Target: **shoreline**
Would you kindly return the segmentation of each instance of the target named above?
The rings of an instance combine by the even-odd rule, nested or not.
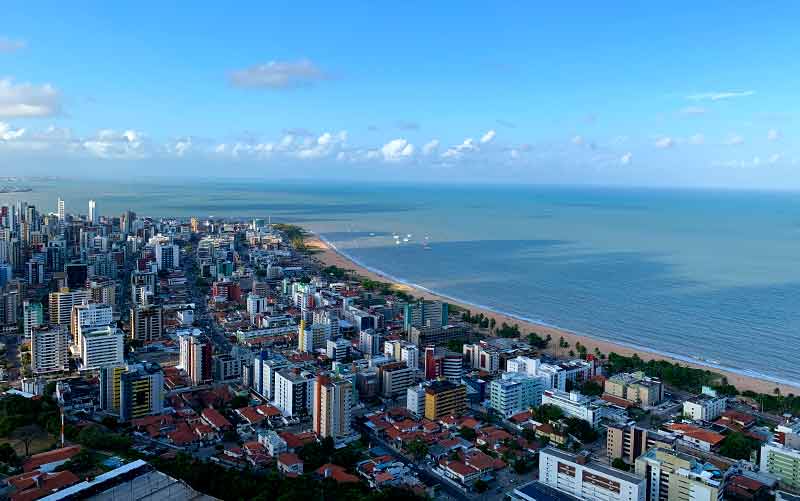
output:
[[[494,309],[433,291],[419,285],[406,282],[379,270],[365,265],[341,251],[323,237],[313,232],[307,232],[306,245],[317,253],[312,256],[327,266],[333,266],[352,271],[365,278],[391,283],[393,288],[421,298],[444,301],[475,314],[483,313],[485,317],[494,318],[497,325],[504,323],[511,325],[518,324],[522,333],[535,332],[543,337],[549,334],[553,340],[545,352],[556,355],[554,348],[558,338],[562,337],[574,348],[576,341],[587,347],[589,354],[597,349],[606,354],[613,352],[625,356],[636,354],[644,360],[663,360],[717,373],[723,376],[740,391],[750,390],[759,393],[772,394],[775,388],[779,388],[782,394],[797,393],[800,388],[800,383],[772,379],[769,375],[743,373],[734,369],[721,367],[714,364],[706,364],[678,354],[662,353],[626,343],[611,341],[562,328]]]

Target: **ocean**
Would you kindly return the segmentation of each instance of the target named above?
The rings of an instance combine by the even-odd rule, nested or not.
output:
[[[325,238],[350,257],[395,278],[464,301],[527,319],[755,376],[765,376],[783,382],[800,381],[800,366],[794,358],[800,349],[800,193],[567,187],[381,184],[330,182],[157,180],[126,182],[60,180],[28,182],[34,192],[0,195],[0,205],[22,198],[36,204],[41,210],[54,212],[58,195],[65,199],[68,212],[86,212],[88,198],[96,199],[99,215],[120,214],[125,208],[149,216],[211,216],[272,217],[273,221],[301,224]]]

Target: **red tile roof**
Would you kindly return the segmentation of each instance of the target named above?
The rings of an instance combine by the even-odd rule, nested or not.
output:
[[[320,476],[333,478],[337,483],[354,483],[359,482],[358,477],[346,472],[345,468],[341,466],[330,463],[327,463],[316,470],[316,474]]]
[[[28,472],[37,469],[41,466],[47,464],[60,461],[65,461],[78,453],[81,449],[81,447],[76,445],[77,446],[70,446],[49,451],[33,455],[28,460],[23,463],[23,471]]]
[[[254,408],[250,407],[244,407],[236,409],[237,413],[250,424],[256,424],[264,420],[265,416],[257,412]]]
[[[223,429],[232,427],[232,424],[220,413],[215,408],[204,408],[201,414],[206,421],[214,427],[219,429]]]
[[[293,453],[286,452],[282,453],[278,456],[278,461],[279,463],[287,466],[291,466],[299,464],[303,464],[303,462],[297,455]]]
[[[7,479],[10,485],[14,485],[17,490],[10,498],[11,501],[33,501],[49,495],[56,491],[63,489],[79,482],[80,480],[75,474],[69,471],[63,471],[51,473],[42,473],[35,471]],[[37,477],[39,481],[39,485],[37,487]]]
[[[281,411],[277,408],[271,405],[260,405],[256,407],[256,411],[265,416],[270,417],[276,417],[281,415]]]

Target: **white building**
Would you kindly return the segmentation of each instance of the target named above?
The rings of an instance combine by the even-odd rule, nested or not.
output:
[[[693,420],[711,421],[715,420],[725,411],[726,403],[726,398],[713,396],[705,394],[701,394],[688,400],[684,401],[683,408],[683,414]]]
[[[87,303],[73,306],[71,324],[74,345],[82,346],[81,337],[84,330],[99,327],[109,326],[113,321],[113,308],[108,304]]]
[[[258,434],[258,442],[264,446],[270,456],[275,457],[288,450],[286,441],[281,438],[274,430],[270,430]]]
[[[261,353],[255,359],[253,363],[253,376],[252,387],[254,391],[266,399],[270,401],[275,399],[276,376],[278,371],[285,369],[289,367],[288,361],[282,357],[268,358],[265,353]]]
[[[311,405],[314,391],[314,379],[311,373],[297,369],[284,369],[276,373],[275,380],[275,395],[274,402],[276,407],[280,409],[283,414],[290,417],[305,416],[311,414],[312,409]]]
[[[328,340],[326,344],[326,354],[329,359],[337,361],[340,361],[347,357],[350,345],[350,343],[344,339],[340,338],[335,340]]]
[[[253,293],[249,293],[246,300],[246,305],[247,311],[250,317],[251,323],[255,323],[254,322],[256,315],[264,313],[267,311],[267,298]]]
[[[59,220],[63,222],[65,219],[65,204],[64,200],[59,197],[57,203],[57,216]]]
[[[95,370],[105,366],[123,365],[124,361],[124,333],[116,327],[107,325],[103,327],[90,327],[86,328],[82,331],[80,348],[81,364],[82,363],[81,369],[86,370]]]
[[[598,501],[646,501],[646,484],[644,478],[592,461],[587,455],[573,454],[550,447],[540,450],[539,461],[539,482],[557,490],[583,500]]]
[[[312,428],[317,435],[324,438],[329,437],[336,439],[347,437],[352,434],[351,421],[352,396],[353,388],[349,380],[341,378],[333,378],[323,375],[318,375],[314,382],[314,393],[312,409]]]
[[[587,397],[576,391],[569,392],[569,393],[553,389],[544,392],[542,398],[542,405],[547,404],[553,405],[561,409],[566,416],[573,417],[586,421],[595,428],[599,427],[601,419],[606,415],[607,411],[606,407],[596,404],[593,399]]]
[[[425,385],[421,384],[407,388],[406,406],[409,412],[411,412],[415,417],[420,418],[424,416],[425,406]]]
[[[68,370],[68,354],[69,338],[63,329],[57,326],[51,328],[36,330],[33,333],[31,339],[31,368],[34,374],[40,374],[50,372],[63,371]]]
[[[416,371],[419,366],[419,348],[414,344],[406,341],[396,340],[393,340],[384,342],[384,355],[396,361],[406,362],[407,366],[415,370]]]
[[[800,450],[789,447],[774,442],[761,445],[760,464],[760,471],[767,472],[778,478],[783,487],[794,490],[800,490]]]
[[[517,372],[507,372],[502,374],[501,378],[493,380],[489,385],[490,407],[505,417],[509,417],[519,412],[541,405],[544,391],[544,379]]]
[[[211,368],[212,354],[212,348],[209,340],[203,335],[201,330],[196,328],[178,331],[179,349],[179,361],[178,368],[183,369],[186,373],[192,385],[198,385],[208,381],[212,378]]]
[[[178,245],[172,244],[157,244],[155,247],[155,253],[157,265],[159,270],[166,270],[177,269],[180,265],[180,251]]]
[[[532,377],[542,378],[545,389],[554,389],[564,391],[566,387],[567,373],[560,366],[542,363],[540,359],[535,359],[523,356],[519,356],[507,361],[507,372],[517,372],[525,374]]]
[[[96,224],[97,222],[96,201],[94,200],[89,200],[88,205],[88,218],[90,223],[92,224]]]
[[[484,342],[463,345],[462,352],[468,366],[472,368],[492,373],[496,372],[500,370],[500,350],[494,347],[488,345]]]

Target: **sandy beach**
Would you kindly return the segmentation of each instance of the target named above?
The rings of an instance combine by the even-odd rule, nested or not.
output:
[[[463,303],[398,282],[388,277],[365,268],[347,258],[315,235],[309,234],[305,241],[306,245],[315,251],[314,257],[326,265],[353,271],[361,276],[374,280],[392,283],[395,290],[404,291],[416,297],[441,300],[470,311],[473,315],[483,313],[484,317],[493,318],[498,326],[505,322],[510,325],[518,324],[522,333],[535,332],[544,338],[548,334],[554,339],[547,351],[553,353],[557,348],[559,338],[563,337],[573,348],[577,342],[587,347],[589,353],[594,352],[596,348],[603,353],[615,352],[621,355],[630,356],[635,353],[644,360],[666,360],[701,369],[707,369],[725,376],[730,384],[735,386],[741,391],[748,390],[771,394],[777,386],[783,394],[793,393],[797,394],[800,389],[800,383],[794,386],[748,376],[724,370],[672,358],[665,355],[631,347],[549,326],[525,321],[472,305]]]

